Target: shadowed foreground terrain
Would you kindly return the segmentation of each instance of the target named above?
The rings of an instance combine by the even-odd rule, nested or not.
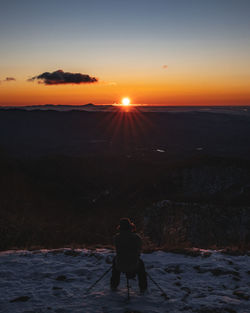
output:
[[[104,249],[92,251],[84,249],[58,249],[29,252],[30,251],[16,251],[0,253],[1,269],[0,294],[0,311],[8,313],[28,312],[32,313],[43,312],[67,313],[78,312],[101,313],[105,312],[114,313],[162,313],[169,312],[208,313],[244,313],[248,312],[250,298],[249,287],[249,262],[250,256],[229,256],[216,251],[201,251],[199,256],[189,256],[159,251],[148,254],[143,254],[142,258],[145,264],[147,273],[158,283],[167,295],[167,298],[162,296],[162,293],[149,278],[148,285],[148,291],[144,294],[140,294],[137,280],[130,279],[130,298],[128,302],[125,275],[121,275],[121,281],[117,292],[112,292],[109,287],[110,271],[91,291],[85,292],[110,266],[115,252]]]
[[[162,247],[171,249],[196,246],[201,247],[229,247],[243,250],[249,249],[250,237],[249,231],[250,227],[250,120],[248,116],[206,112],[159,113],[155,112],[80,112],[76,111],[64,112],[48,111],[0,110],[0,166],[1,174],[0,181],[1,203],[0,220],[0,249],[7,249],[13,247],[32,247],[36,246],[57,247],[68,245],[80,246],[98,244],[110,244],[118,221],[121,216],[133,217],[147,244],[147,249]]]

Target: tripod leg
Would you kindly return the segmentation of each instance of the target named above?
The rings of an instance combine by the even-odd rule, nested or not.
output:
[[[169,298],[165,292],[159,285],[150,275],[148,272],[147,275],[150,279],[157,287],[162,293],[162,296],[164,296],[166,300],[169,299]]]
[[[108,270],[103,273],[100,278],[96,280],[96,282],[87,289],[86,292],[87,293],[100,281],[104,278],[104,276],[112,269],[112,265]]]
[[[127,277],[127,300],[131,299],[130,298],[130,294],[129,285],[129,280]]]

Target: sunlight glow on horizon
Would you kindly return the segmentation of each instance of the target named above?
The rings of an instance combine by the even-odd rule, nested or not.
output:
[[[130,104],[130,99],[127,97],[126,97],[122,99],[122,102],[123,106],[129,106]]]

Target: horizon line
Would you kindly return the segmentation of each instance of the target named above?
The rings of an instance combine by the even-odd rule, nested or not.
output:
[[[129,107],[243,107],[250,106],[250,102],[249,104],[130,104]],[[120,107],[124,107],[124,105],[123,104],[115,103],[109,104],[111,103],[99,104],[90,103],[80,104],[61,104],[46,103],[42,104],[7,104],[9,105],[4,104],[0,104],[0,107],[6,108],[7,107],[22,107],[43,106],[71,106],[78,107],[91,105],[92,106],[107,106]]]

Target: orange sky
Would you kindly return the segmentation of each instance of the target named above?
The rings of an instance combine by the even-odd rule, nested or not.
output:
[[[240,0],[236,1],[222,0],[201,1],[197,0],[189,1],[183,0],[173,1],[161,0],[157,1],[141,0],[114,1],[82,1],[74,0],[74,5],[69,1],[61,0],[27,1],[13,0],[2,4],[0,12],[0,38],[1,42],[0,55],[0,105],[72,104],[77,105],[89,103],[100,104],[120,103],[123,97],[130,97],[133,104],[160,105],[250,105],[250,39],[249,35],[250,23],[250,1]],[[86,74],[99,79],[97,83],[88,84],[84,83],[80,84],[46,85],[37,81],[30,82],[26,80],[47,72],[52,73],[60,69],[65,72]],[[16,79],[6,81],[7,77]]]
[[[207,79],[180,80],[172,78],[173,79],[166,79],[165,82],[154,82],[150,83],[141,81],[139,82],[105,82],[101,81],[94,84],[68,85],[57,85],[49,86],[35,82],[18,81],[8,82],[2,82],[0,88],[1,93],[0,100],[0,105],[23,105],[48,104],[66,104],[79,105],[88,103],[103,104],[121,103],[122,97],[128,96],[133,104],[164,105],[250,105],[250,92],[247,84],[228,79],[211,81]]]

